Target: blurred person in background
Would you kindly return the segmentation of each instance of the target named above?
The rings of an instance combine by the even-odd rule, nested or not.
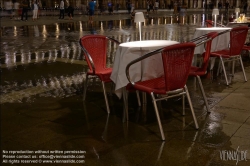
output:
[[[159,9],[159,4],[158,0],[156,0],[155,3],[154,8],[157,14],[157,10]]]
[[[92,25],[93,21],[93,17],[95,9],[95,5],[96,5],[94,1],[95,0],[91,0],[88,5],[89,11],[89,23],[91,23]]]
[[[16,1],[14,4],[14,8],[13,6],[14,10],[14,14],[13,15],[14,19],[19,20],[20,18],[19,12],[20,8],[20,3]]]
[[[70,4],[67,9],[68,11],[68,13],[69,19],[73,19],[74,15],[74,9]]]
[[[9,0],[5,2],[4,5],[7,12],[10,17],[11,20],[13,17],[12,12],[13,8],[13,4],[11,0]]]
[[[33,16],[32,17],[33,21],[37,20],[38,9],[38,5],[36,1],[37,0],[34,0],[32,7],[33,12]]]
[[[64,19],[64,11],[65,13],[64,6],[64,2],[65,1],[61,0],[59,8],[60,8],[60,12],[59,19]]]
[[[136,14],[135,10],[133,10],[130,15],[131,17],[131,21],[133,21],[135,17],[135,12]]]
[[[22,9],[22,11],[21,20],[24,21],[24,14],[25,16],[25,21],[29,20],[28,19],[28,15],[29,1],[27,0],[23,0],[21,5]]]
[[[109,1],[108,4],[108,11],[110,15],[113,14],[113,5],[111,1]]]
[[[247,14],[248,4],[246,1],[243,7],[243,13],[246,15]]]

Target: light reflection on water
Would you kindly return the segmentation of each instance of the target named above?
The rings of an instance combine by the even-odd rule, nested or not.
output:
[[[126,20],[117,20],[96,22],[91,26],[85,22],[63,23],[56,23],[52,25],[12,27],[7,27],[3,29],[3,33],[1,39],[1,68],[2,80],[0,88],[1,90],[1,95],[5,95],[5,99],[0,102],[21,102],[26,98],[25,102],[33,100],[26,100],[37,93],[41,96],[66,97],[70,95],[74,95],[77,91],[81,91],[83,78],[87,68],[80,48],[78,42],[81,37],[88,34],[100,34],[112,37],[118,41],[123,42],[139,40],[138,25],[128,19]],[[142,40],[159,40],[163,39],[168,40],[173,40],[182,42],[191,39],[194,31],[196,27],[204,26],[204,21],[209,17],[206,15],[189,15],[184,17],[179,16],[163,17],[146,17],[145,23],[142,24]],[[68,69],[61,68],[64,74],[57,77],[56,71],[47,71],[35,77],[32,75],[26,75],[25,79],[18,79],[14,77],[10,78],[4,74],[11,72],[14,76],[19,71],[27,68],[32,65],[32,70],[43,71],[48,64],[54,65],[56,69],[59,63],[78,65],[82,66],[72,75],[68,75]],[[109,45],[107,61],[111,66],[114,60],[116,45]],[[35,91],[23,91],[23,89],[35,89]],[[14,88],[15,94],[10,93]]]

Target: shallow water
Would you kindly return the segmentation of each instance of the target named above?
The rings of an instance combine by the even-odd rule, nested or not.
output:
[[[4,27],[2,32],[0,57],[1,59],[1,94],[3,97],[2,103],[9,102],[17,102],[31,101],[31,96],[39,95],[42,96],[65,97],[70,95],[74,95],[78,92],[81,93],[84,74],[87,69],[82,53],[81,49],[78,42],[81,37],[88,34],[100,34],[112,37],[122,42],[139,40],[138,25],[129,19],[124,20],[96,21],[91,27],[87,22],[61,23],[56,23],[51,25],[11,27]],[[199,14],[192,14],[184,17],[175,15],[163,17],[149,17],[145,16],[146,20],[142,25],[142,40],[162,40],[173,40],[181,42],[191,40],[196,27],[205,26],[204,21],[207,19],[211,19],[211,15]],[[109,53],[108,62],[111,66],[114,59],[116,47],[109,47]]]

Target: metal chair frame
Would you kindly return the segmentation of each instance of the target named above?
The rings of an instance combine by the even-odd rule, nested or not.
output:
[[[157,104],[156,102],[179,96],[182,96],[184,99],[184,96],[188,96],[187,97],[191,111],[195,125],[196,129],[198,129],[199,128],[195,114],[192,104],[191,99],[189,94],[188,89],[186,85],[183,86],[185,87],[177,89],[168,91],[167,90],[165,95],[155,94],[155,92],[152,92],[150,93],[154,107],[159,128],[160,129],[161,137],[163,141],[165,140],[165,136],[163,130],[159,113],[158,109]],[[144,55],[130,62],[126,67],[126,75],[128,80],[130,84],[134,86],[136,83],[131,80],[130,78],[129,69],[132,65],[145,59],[156,54],[161,53],[166,50],[171,50],[171,49],[175,50],[172,48],[177,46],[175,45],[171,45],[151,52]],[[191,43],[186,43],[184,44],[189,45],[190,49],[192,46],[193,52],[194,50],[195,44]],[[127,99],[124,99],[125,105],[127,105]],[[128,111],[126,108],[126,114],[128,117]],[[190,61],[190,68],[191,66],[191,59]],[[176,45],[180,45],[182,44],[178,44]]]

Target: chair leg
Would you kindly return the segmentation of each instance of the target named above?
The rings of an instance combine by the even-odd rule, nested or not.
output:
[[[112,82],[111,81],[111,86],[110,90],[111,96],[113,96],[113,92],[115,88],[115,84]]]
[[[129,120],[128,113],[128,94],[126,93],[128,93],[126,89],[127,88],[123,88],[122,92],[123,91],[122,93],[123,95],[124,108],[123,111],[123,122],[124,122]]]
[[[220,72],[221,72],[221,60],[218,65],[217,73],[217,77],[218,77]]]
[[[194,89],[196,92],[197,86],[197,81],[196,77],[192,77],[194,78]]]
[[[207,110],[207,112],[210,112],[209,106],[207,100],[207,98],[204,91],[203,85],[199,76],[196,76],[198,80],[200,89],[202,93],[203,97]]]
[[[196,129],[198,129],[199,128],[195,114],[192,103],[190,97],[187,86],[185,84],[185,88],[184,86],[186,94],[189,104],[193,118],[195,125]]]
[[[141,106],[140,95],[139,96],[139,91],[136,91],[137,99],[139,108]]]
[[[244,67],[241,56],[239,56],[239,60],[241,65],[244,78],[247,83],[247,80],[245,72]]]
[[[213,75],[213,69],[212,69],[208,72],[210,72],[210,77],[211,75],[210,80],[213,81],[214,80]]]
[[[147,96],[146,92],[142,92],[142,106],[143,110],[148,110],[146,109],[147,107],[147,98],[146,94]]]
[[[184,117],[185,113],[185,95],[182,95],[182,110],[183,108],[182,114]]]
[[[106,92],[105,84],[102,80],[103,91],[106,105],[107,113],[109,114],[110,113],[110,109],[109,106]]]
[[[221,62],[224,74],[226,82],[226,85],[230,85],[229,84],[226,72],[224,62],[222,57],[220,57]]]
[[[154,95],[155,94],[151,93],[152,100],[154,107],[157,119],[159,128],[160,130],[161,136],[163,141],[165,141],[165,137],[162,126],[159,114],[157,106]]]
[[[232,61],[232,77],[234,77],[235,69],[235,61]]]
[[[83,97],[83,101],[85,101],[86,97],[87,88],[88,78],[88,74],[86,74],[86,76],[84,84]]]

